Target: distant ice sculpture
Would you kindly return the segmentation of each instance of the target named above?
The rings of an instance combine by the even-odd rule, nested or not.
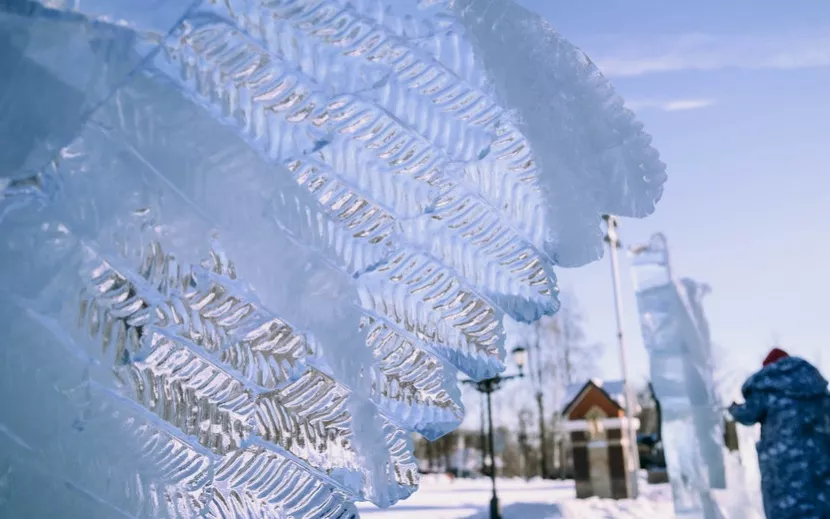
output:
[[[0,5],[0,464],[0,517],[180,517],[255,518],[355,517],[355,499],[387,506],[413,493],[419,478],[409,439],[411,430],[433,439],[455,428],[463,417],[456,371],[481,379],[503,370],[503,316],[528,322],[557,310],[555,265],[581,265],[601,255],[600,213],[645,217],[660,197],[666,171],[639,125],[588,59],[538,17],[510,2],[395,2],[312,0],[13,0]]]
[[[709,287],[686,278],[675,282],[670,269],[668,249],[663,234],[655,234],[648,245],[634,250],[633,266],[641,325],[644,341],[649,354],[652,383],[655,393],[661,404],[663,445],[678,518],[718,519],[752,517],[745,506],[741,515],[730,516],[728,501],[735,502],[747,495],[739,463],[731,466],[731,475],[726,468],[733,460],[727,458],[724,442],[724,421],[723,406],[715,386],[710,332],[701,301],[709,291]],[[719,491],[727,489],[728,482],[729,495]]]

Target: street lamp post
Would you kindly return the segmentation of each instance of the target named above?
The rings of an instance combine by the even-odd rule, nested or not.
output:
[[[469,379],[460,380],[463,383],[474,386],[476,390],[485,395],[486,399],[488,430],[488,437],[487,446],[490,463],[490,475],[492,490],[492,495],[490,503],[490,519],[502,519],[499,501],[497,493],[494,445],[494,436],[491,395],[500,388],[503,382],[517,378],[525,377],[523,369],[527,358],[527,350],[522,347],[517,347],[512,352],[514,361],[520,371],[513,375],[498,375],[494,377],[477,381]]]
[[[638,495],[637,471],[639,467],[639,455],[636,442],[637,438],[634,426],[634,410],[636,401],[629,377],[628,368],[627,352],[623,332],[623,321],[621,291],[619,277],[618,256],[617,252],[620,245],[619,237],[616,231],[617,223],[616,218],[611,215],[603,215],[607,228],[605,240],[609,245],[609,251],[614,297],[618,341],[626,404],[625,412],[629,437],[629,446],[628,467],[633,497]]]
[[[486,436],[486,427],[485,404],[485,398],[486,398],[484,393],[480,393],[480,439],[481,459],[481,463],[482,469],[486,464],[487,459]]]

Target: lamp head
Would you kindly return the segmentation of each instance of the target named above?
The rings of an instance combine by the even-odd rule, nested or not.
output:
[[[513,360],[519,370],[520,375],[523,376],[524,372],[523,371],[525,366],[527,362],[527,356],[528,354],[527,349],[521,346],[519,346],[513,349],[512,354]]]

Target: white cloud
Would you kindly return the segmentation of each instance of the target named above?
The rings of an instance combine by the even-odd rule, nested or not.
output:
[[[669,100],[635,100],[626,102],[626,106],[632,110],[653,109],[671,112],[695,110],[705,108],[714,105],[716,100],[710,99],[673,99]]]
[[[589,45],[595,63],[605,75],[610,77],[633,76],[654,73],[687,70],[713,70],[733,68],[744,69],[768,69],[787,70],[830,66],[830,29],[810,35],[806,34],[766,34],[762,36],[693,34],[662,36],[632,42],[630,37],[604,38],[595,45]]]

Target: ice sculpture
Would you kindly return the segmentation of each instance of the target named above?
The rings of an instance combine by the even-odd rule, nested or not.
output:
[[[727,478],[739,488],[729,488],[731,501],[746,491],[735,477],[728,477],[725,454],[723,420],[723,407],[714,384],[710,334],[701,299],[709,292],[709,287],[686,278],[675,282],[670,269],[666,238],[661,234],[655,234],[647,246],[634,249],[633,266],[643,338],[649,354],[652,383],[655,393],[661,404],[663,445],[674,498],[675,510],[678,517],[714,519],[726,516],[724,501],[717,491],[727,489]]]
[[[413,493],[418,482],[409,431],[435,438],[457,427],[463,415],[455,373],[483,378],[503,370],[503,315],[527,322],[557,310],[554,264],[579,265],[600,255],[599,214],[647,215],[660,196],[666,173],[641,128],[587,58],[559,37],[542,19],[510,2],[390,2],[314,0],[40,0],[13,0],[0,5],[0,434],[0,517],[354,517],[356,499],[386,506]]]
[[[735,483],[727,482],[728,488],[736,488],[744,490],[733,497],[735,511],[730,517],[745,517],[749,519],[763,519],[765,516],[761,491],[761,476],[757,448],[757,443],[760,438],[760,427],[751,428],[738,425],[737,429],[739,446],[739,451],[731,454],[731,467],[727,465],[727,474]]]

